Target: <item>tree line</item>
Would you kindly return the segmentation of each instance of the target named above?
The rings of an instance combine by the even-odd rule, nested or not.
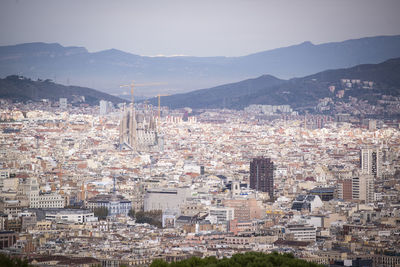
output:
[[[174,262],[168,263],[163,260],[158,259],[153,261],[150,267],[220,267],[288,267],[316,267],[323,266],[318,264],[295,258],[292,254],[284,253],[286,254],[280,254],[276,252],[268,254],[260,252],[249,252],[242,254],[235,254],[230,258],[217,259],[216,257],[209,257],[203,258],[193,257],[185,260]]]

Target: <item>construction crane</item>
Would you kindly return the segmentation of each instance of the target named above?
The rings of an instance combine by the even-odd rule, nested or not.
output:
[[[158,119],[160,122],[160,97],[163,96],[168,96],[170,95],[162,94],[157,94],[158,100]]]
[[[131,89],[131,97],[132,105],[134,105],[134,87],[141,86],[153,86],[164,85],[168,84],[165,82],[161,82],[145,83],[135,83],[133,80],[131,84],[121,85],[120,84],[120,88],[126,87],[130,87]]]
[[[132,107],[134,104],[134,87],[135,85],[133,80],[131,84],[121,85],[120,84],[120,88],[126,87],[130,87],[131,89],[131,97]]]

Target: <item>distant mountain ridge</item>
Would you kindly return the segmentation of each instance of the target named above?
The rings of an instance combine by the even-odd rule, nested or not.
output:
[[[357,89],[346,91],[346,97],[351,96],[366,100],[375,101],[374,94],[385,94],[389,95],[400,96],[400,58],[395,59],[391,59],[379,64],[368,64],[360,65],[350,68],[324,71],[301,78],[295,78],[288,80],[281,80],[269,75],[264,75],[254,79],[250,79],[235,83],[218,86],[213,88],[198,90],[189,93],[166,96],[162,97],[162,104],[173,109],[185,107],[198,108],[222,108],[241,109],[251,104],[260,104],[279,105],[288,104],[295,108],[304,108],[317,105],[319,99],[327,97],[333,97],[336,95],[329,91],[329,86],[335,86],[336,90],[340,89],[341,79],[359,79],[363,81],[370,81],[374,82],[374,88],[369,90]],[[155,105],[157,99],[154,98],[149,102]]]
[[[91,53],[82,47],[64,47],[58,44],[34,43],[0,47],[0,77],[5,77],[14,74],[32,78],[51,79],[58,83],[69,85],[74,84],[92,88],[96,88],[105,92],[122,95],[124,91],[118,86],[134,80],[140,83],[162,83],[164,85],[136,87],[136,95],[154,95],[160,93],[172,93],[185,92],[201,88],[207,88],[222,84],[230,83],[266,74],[282,78],[301,77],[329,69],[346,68],[361,64],[378,63],[391,58],[400,57],[400,35],[396,36],[379,36],[315,45],[310,42],[306,42],[296,45],[261,52],[239,57],[192,57],[188,56],[170,57],[151,57],[141,56],[114,49]]]
[[[66,86],[54,83],[50,80],[42,80],[34,81],[30,79],[16,75],[12,75],[0,80],[0,98],[10,99],[14,101],[39,101],[42,99],[48,99],[52,101],[57,101],[61,98],[67,98],[69,102],[81,96],[85,96],[85,101],[83,102],[91,105],[99,105],[99,100],[106,100],[115,104],[124,102],[124,100],[114,96],[93,89],[75,86]]]

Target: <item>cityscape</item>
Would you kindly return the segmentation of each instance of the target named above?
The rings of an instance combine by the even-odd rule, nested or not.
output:
[[[361,57],[355,60],[346,54],[331,65],[300,65],[298,74],[280,79],[265,71],[260,77],[255,68],[241,63],[238,58],[139,56],[116,50],[95,59],[96,53],[59,45],[53,46],[41,43],[5,44],[0,49],[0,266],[321,266],[399,267],[400,260],[400,35],[371,37],[338,42],[333,45],[338,52],[342,47]],[[71,71],[89,63],[99,70],[107,65],[111,74],[100,72],[99,79],[114,81],[135,55],[136,60],[120,81],[108,89],[89,85],[93,69]],[[307,43],[276,49],[293,58],[309,53],[317,57],[320,50],[330,46],[329,42],[318,45]],[[210,69],[218,75],[217,68],[226,68],[219,83],[207,73]],[[170,76],[156,72],[169,67]],[[379,56],[373,57],[367,52],[371,47]],[[188,72],[179,78],[173,75],[183,70]],[[235,64],[248,68],[249,73],[239,69]],[[199,84],[189,89],[191,79]],[[22,8],[23,3],[7,3]],[[147,77],[154,70],[155,79]],[[392,7],[388,0],[383,6]]]

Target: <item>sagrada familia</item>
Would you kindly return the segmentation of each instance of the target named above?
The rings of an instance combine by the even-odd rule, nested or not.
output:
[[[123,114],[120,122],[120,126],[119,133],[120,131],[119,141],[120,149],[127,149],[139,152],[159,151],[162,147],[162,139],[159,133],[157,125],[158,119],[150,112],[143,111],[137,112],[131,103],[131,108],[129,109],[124,108]]]

